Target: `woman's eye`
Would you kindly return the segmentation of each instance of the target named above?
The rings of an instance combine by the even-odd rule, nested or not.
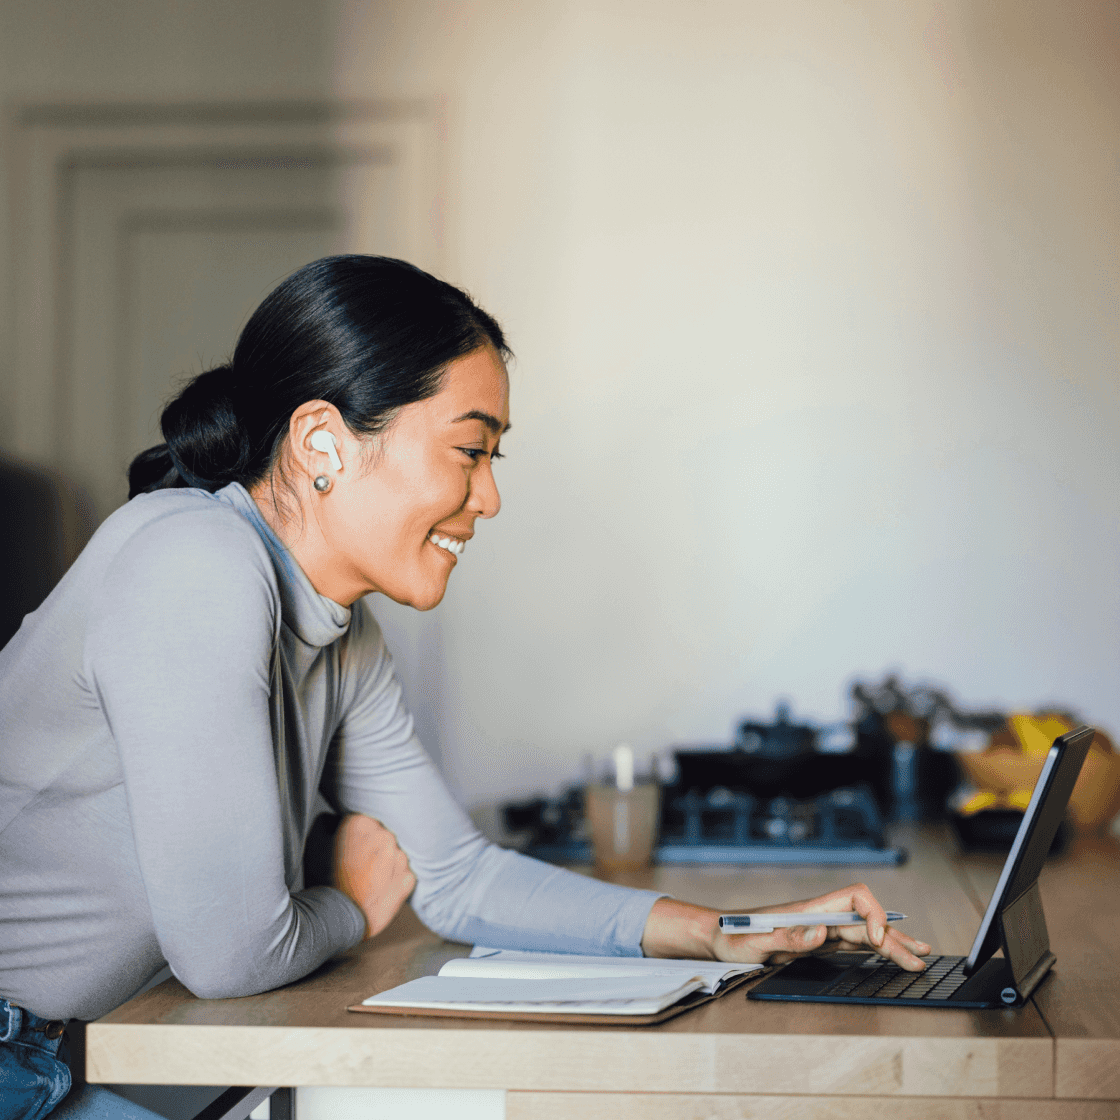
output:
[[[462,447],[458,449],[473,461],[477,461],[481,458],[486,457],[488,453],[483,449]],[[505,457],[502,454],[496,450],[488,454],[492,462]]]

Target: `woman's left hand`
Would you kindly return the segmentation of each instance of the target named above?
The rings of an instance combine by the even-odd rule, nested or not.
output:
[[[334,853],[334,885],[360,907],[366,921],[365,939],[375,936],[390,923],[416,886],[416,880],[410,869],[407,858],[398,846],[394,835],[379,822],[356,812],[344,817],[336,834]]]
[[[724,933],[718,926],[718,911],[663,898],[655,902],[645,928],[641,946],[647,956],[709,958],[731,962],[756,963],[782,963],[808,953],[834,950],[848,946],[868,946],[908,971],[921,971],[925,967],[920,957],[932,951],[929,945],[887,925],[884,910],[865,884],[855,884],[813,899],[753,908],[752,913],[842,912],[855,911],[866,919],[864,924],[849,926],[816,926],[781,928],[769,933],[743,934]]]

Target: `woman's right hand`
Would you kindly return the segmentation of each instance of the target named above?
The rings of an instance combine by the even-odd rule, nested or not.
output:
[[[344,818],[337,831],[334,846],[333,873],[334,885],[355,903],[362,911],[366,920],[365,939],[373,937],[388,925],[416,886],[416,880],[409,867],[407,859],[396,843],[395,836],[377,821],[360,814],[351,814]]]
[[[777,905],[752,907],[753,912],[858,912],[867,920],[861,925],[829,927],[823,925],[779,928],[769,933],[724,934],[718,927],[719,911],[664,897],[655,902],[648,917],[641,944],[646,957],[678,957],[752,963],[782,963],[808,953],[834,950],[846,944],[868,946],[908,971],[920,971],[925,967],[921,957],[931,952],[931,946],[887,925],[885,912],[866,885],[857,884],[816,898]]]

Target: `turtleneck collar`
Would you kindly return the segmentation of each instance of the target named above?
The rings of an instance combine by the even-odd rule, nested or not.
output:
[[[298,563],[276,536],[248,491],[238,483],[231,483],[213,494],[216,499],[230,505],[249,520],[267,548],[277,573],[283,621],[304,643],[316,647],[325,647],[346,634],[351,620],[351,610],[318,593]]]

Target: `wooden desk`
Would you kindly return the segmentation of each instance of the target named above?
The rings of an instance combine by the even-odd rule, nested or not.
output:
[[[1058,966],[1035,1000],[1022,1010],[962,1011],[748,1002],[740,991],[655,1028],[585,1027],[360,1016],[344,1011],[347,1004],[426,973],[467,948],[439,940],[405,911],[388,931],[287,988],[242,1000],[205,1001],[193,998],[174,980],[154,988],[87,1029],[88,1080],[109,1083],[380,1086],[506,1090],[508,1120],[639,1120],[767,1117],[863,1120],[886,1097],[894,1118],[1103,1120],[1117,1115],[1120,981],[1107,966],[1117,942],[1118,846],[1104,840],[1085,843],[1046,870],[1043,889]],[[906,926],[944,952],[967,953],[999,861],[956,857],[945,835],[929,829],[898,837],[912,852],[903,869],[790,869],[659,868],[627,881],[721,908],[745,908],[768,901],[810,897],[862,876],[882,901],[911,915]],[[1091,935],[1065,915],[1091,902],[1103,921]]]

